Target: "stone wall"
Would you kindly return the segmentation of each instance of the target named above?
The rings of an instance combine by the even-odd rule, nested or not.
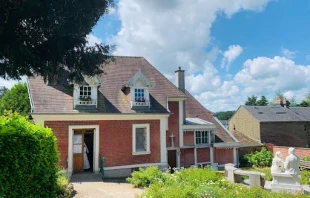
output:
[[[235,131],[243,134],[255,140],[260,140],[260,123],[242,106],[240,106],[240,107],[232,117],[229,121],[229,131],[234,132],[236,132]]]

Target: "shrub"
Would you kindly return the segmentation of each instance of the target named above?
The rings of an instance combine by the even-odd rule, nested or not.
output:
[[[310,176],[310,171],[308,170],[302,170],[301,173],[301,179],[300,180],[301,184],[310,184],[309,180]]]
[[[280,193],[271,193],[261,188],[250,188],[250,190],[247,186],[240,184],[234,184],[228,181],[221,175],[216,172],[209,169],[204,169],[191,168],[177,171],[173,174],[167,172],[163,174],[163,179],[159,179],[155,180],[149,187],[140,197],[153,198],[189,198],[187,197],[196,198],[209,198],[213,197],[215,198],[219,197],[232,198],[239,197],[244,198],[253,197],[276,198],[287,198],[300,197],[298,198],[308,197],[308,195]]]
[[[309,157],[305,157],[301,158],[301,160],[306,161],[310,161],[310,157],[308,156]]]
[[[270,167],[272,163],[273,156],[272,152],[268,151],[267,150],[264,146],[259,153],[257,150],[255,153],[248,154],[244,156],[244,159],[250,164],[256,167]]]
[[[141,168],[139,168],[139,171],[134,171],[131,176],[133,177],[125,179],[136,187],[149,187],[149,185],[153,183],[159,179],[162,179],[163,175],[162,171],[159,170],[157,166],[152,166],[145,169]]]
[[[73,189],[73,187],[71,183],[69,186],[69,178],[68,174],[62,173],[59,172],[57,176],[57,189],[56,187],[57,196],[58,198],[67,197],[72,193]]]
[[[268,181],[272,181],[273,177],[272,179],[271,171],[270,167],[266,167],[262,168],[251,168],[246,170],[251,171],[263,173],[265,174],[265,180]]]
[[[6,116],[1,116],[0,119],[0,172],[0,197],[56,197],[57,189],[57,175],[59,158],[56,143],[56,139],[52,134],[51,129],[45,128],[29,123],[26,118],[16,114],[6,113]]]

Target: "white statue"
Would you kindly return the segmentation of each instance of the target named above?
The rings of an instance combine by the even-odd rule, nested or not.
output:
[[[300,175],[300,171],[299,169],[300,163],[300,159],[299,157],[295,155],[295,149],[291,147],[288,150],[288,154],[290,155],[286,157],[286,160],[284,165],[285,171],[285,173],[292,174]]]
[[[279,151],[277,151],[275,155],[275,156],[272,161],[271,172],[274,173],[272,172],[276,173],[280,173],[283,172],[284,161],[282,159],[282,153]]]

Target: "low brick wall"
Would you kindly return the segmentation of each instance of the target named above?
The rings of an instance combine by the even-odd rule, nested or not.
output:
[[[272,146],[272,148],[270,147],[267,148],[274,153],[272,154],[274,154],[278,151],[280,151],[281,152],[283,156],[282,158],[285,159],[288,155],[288,151],[289,147],[279,146]],[[310,157],[310,148],[304,148],[298,147],[294,147],[295,149],[295,154],[299,157],[301,158],[306,157]]]

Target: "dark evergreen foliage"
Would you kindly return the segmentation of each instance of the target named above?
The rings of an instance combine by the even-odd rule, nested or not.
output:
[[[82,74],[91,75],[103,73],[101,65],[109,61],[110,46],[99,44],[93,47],[86,46],[86,35],[90,33],[93,27],[102,16],[108,12],[108,7],[113,4],[113,0],[26,0],[9,0],[0,2],[0,77],[7,78],[18,79],[23,75],[31,76],[38,73],[46,79],[53,79],[58,73],[59,69],[65,66],[70,70],[70,79],[79,82],[83,79]]]

